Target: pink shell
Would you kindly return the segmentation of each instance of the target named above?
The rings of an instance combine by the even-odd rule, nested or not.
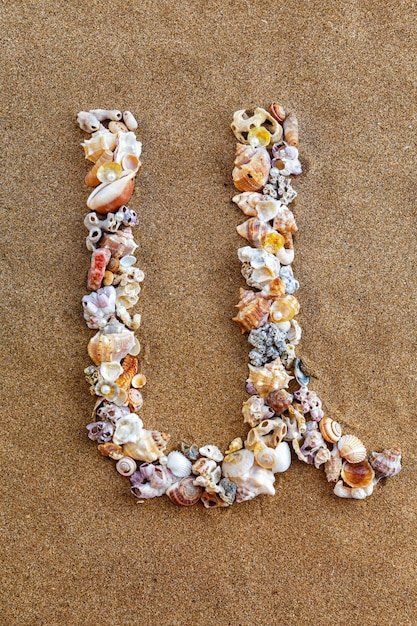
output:
[[[95,250],[92,254],[91,260],[91,264],[88,275],[87,286],[88,290],[97,290],[100,288],[104,275],[106,267],[111,257],[111,251],[105,248]]]

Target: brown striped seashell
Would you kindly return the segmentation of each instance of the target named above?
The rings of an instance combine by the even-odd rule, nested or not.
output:
[[[102,164],[113,161],[113,152],[110,150],[105,150],[101,155],[92,168],[85,176],[85,184],[89,186],[94,187],[98,186],[101,183],[97,177],[97,171]]]
[[[266,148],[255,148],[251,146],[237,143],[236,152],[235,166],[232,173],[233,180],[236,188],[241,192],[252,191],[260,191],[267,182],[271,165],[270,157]]]
[[[203,502],[205,508],[220,508],[229,506],[229,503],[221,498],[215,493],[211,493],[204,491],[201,497],[201,501]]]
[[[293,212],[286,206],[282,205],[279,209],[279,213],[275,216],[273,224],[273,228],[285,236],[288,233],[292,233],[297,232],[298,229],[296,223]]]
[[[90,340],[88,347],[88,353],[93,362],[98,365],[104,362],[108,362],[115,361],[120,362],[129,352],[135,343],[135,337],[133,332],[129,330],[122,324],[116,321],[111,321],[106,327],[96,333]]]
[[[98,445],[98,449],[103,456],[107,456],[115,460],[120,460],[124,455],[122,446],[119,445],[112,442],[109,442]]]
[[[117,211],[119,208],[128,203],[133,193],[135,172],[129,171],[113,182],[101,184],[93,190],[87,200],[87,206],[88,208],[101,214],[106,214]]]
[[[258,248],[262,247],[262,242],[263,238],[274,230],[271,227],[268,222],[261,221],[257,218],[250,218],[243,223],[236,227],[238,234],[247,240],[254,246]]]
[[[132,458],[123,456],[116,464],[116,470],[123,476],[131,476],[135,472],[137,468],[137,464]]]
[[[330,458],[325,462],[324,467],[325,474],[328,482],[337,482],[340,476],[342,467],[342,459],[340,456],[338,448],[336,442],[330,454]]]
[[[340,456],[351,463],[357,463],[363,461],[366,457],[366,449],[364,445],[356,436],[350,434],[346,434],[340,438],[337,445],[339,450]]]
[[[322,435],[325,440],[331,443],[335,443],[341,438],[342,434],[342,428],[338,422],[328,417],[325,417],[320,420],[319,424],[319,428]]]
[[[193,484],[195,479],[195,476],[189,476],[172,485],[167,489],[166,494],[174,504],[182,506],[191,506],[197,504],[201,497],[203,492],[203,490],[201,486]]]
[[[369,462],[375,471],[377,482],[382,478],[395,476],[397,474],[401,471],[401,449],[398,447],[394,447],[390,449],[386,449],[382,452],[372,452],[369,456]]]
[[[278,103],[274,102],[270,105],[270,106],[268,110],[272,117],[278,121],[281,124],[284,120],[286,115],[284,107]]]
[[[284,138],[287,143],[291,146],[298,146],[298,120],[294,114],[288,114],[283,123],[284,134]]]
[[[269,393],[265,401],[274,411],[276,416],[281,415],[292,403],[293,398],[292,394],[290,394],[284,389],[277,391],[273,391]]]
[[[127,390],[130,388],[132,379],[136,374],[138,370],[138,359],[134,356],[127,354],[123,360],[121,364],[123,369],[123,373],[117,378],[115,382],[120,387]]]
[[[268,318],[270,307],[273,301],[258,293],[248,290],[240,289],[240,295],[241,299],[239,303],[236,307],[239,308],[238,314],[232,319],[237,323],[240,328],[242,333],[249,332],[265,323]]]
[[[375,472],[370,464],[366,459],[357,463],[344,462],[342,467],[341,476],[344,482],[348,485],[354,488],[366,488],[372,483],[375,476]]]

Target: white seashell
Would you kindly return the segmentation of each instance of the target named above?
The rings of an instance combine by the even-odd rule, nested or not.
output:
[[[128,457],[122,457],[116,464],[116,469],[121,475],[126,476],[131,476],[135,472],[137,468],[137,464],[132,458]]]
[[[196,460],[192,466],[192,470],[194,474],[199,475],[206,476],[210,476],[217,471],[218,466],[216,462],[212,459],[206,458],[200,458]]]
[[[339,480],[336,484],[334,488],[333,493],[339,497],[344,498],[350,498],[362,500],[371,495],[372,495],[374,487],[374,481],[368,487],[362,488],[356,488],[348,487],[344,485],[342,480]]]
[[[122,417],[117,421],[115,431],[113,435],[113,443],[120,445],[130,442],[137,442],[142,434],[143,424],[142,420],[135,413],[131,413]]]
[[[137,140],[135,134],[132,132],[125,133],[119,133],[117,141],[117,147],[114,154],[114,161],[121,164],[125,156],[129,155],[133,155],[139,159],[142,149],[142,143]]]
[[[273,118],[264,108],[256,107],[252,116],[248,116],[245,110],[239,110],[234,113],[231,127],[234,134],[238,141],[244,144],[248,143],[247,138],[245,137],[251,128],[265,126],[271,134],[270,144],[278,143],[282,139],[283,133],[282,127],[275,118]]]
[[[246,449],[242,449],[226,456],[222,464],[222,472],[225,477],[235,482],[235,478],[246,474],[250,469],[254,463],[254,453]]]
[[[280,322],[276,324],[280,331],[284,333],[288,333],[290,331],[291,325],[291,321],[287,321],[285,322]]]
[[[102,362],[99,367],[99,371],[104,380],[110,382],[115,382],[118,377],[123,373],[123,369],[119,362],[111,361],[113,362]]]
[[[285,472],[291,466],[291,453],[290,448],[287,442],[283,441],[275,449],[267,447],[262,448],[257,452],[255,454],[256,463],[262,467],[269,469],[275,474]]]
[[[89,328],[94,329],[102,328],[106,325],[110,318],[115,313],[116,291],[113,286],[107,286],[82,297],[82,302],[84,313],[84,317]]]
[[[243,192],[236,195],[231,200],[236,203],[245,215],[252,216],[257,216],[257,205],[264,197],[261,193],[255,192]]]
[[[84,141],[80,144],[84,148],[85,158],[95,163],[103,153],[107,150],[113,151],[115,149],[117,142],[117,136],[104,128],[100,128],[99,130],[93,133],[91,138]]]
[[[267,200],[262,200],[258,203],[256,207],[257,215],[258,219],[262,221],[269,221],[275,218],[279,212],[282,205],[278,200],[272,198]]]
[[[108,120],[116,121],[120,121],[122,119],[122,115],[121,111],[117,110],[112,110],[96,109],[94,110],[90,110],[89,113],[93,114],[100,122]]]
[[[99,130],[100,126],[100,122],[94,114],[90,112],[81,111],[77,117],[77,121],[81,129],[87,132],[91,133]]]
[[[276,256],[279,261],[282,265],[290,265],[294,260],[294,248],[289,248],[281,247],[276,254]]]
[[[264,420],[273,415],[273,413],[270,407],[266,405],[264,399],[256,395],[252,395],[247,401],[243,403],[242,409],[242,413],[244,417],[244,422],[249,424],[252,428]]]
[[[340,456],[351,463],[357,463],[363,461],[366,457],[366,449],[364,445],[355,435],[348,434],[341,437],[338,442],[338,447]]]
[[[137,356],[140,353],[141,347],[139,340],[135,337],[135,342],[132,348],[130,349],[128,353],[133,356]]]
[[[140,460],[151,463],[157,460],[162,456],[165,456],[164,453],[169,437],[166,437],[162,434],[156,431],[151,431],[144,429],[141,431],[140,438],[135,442],[126,443],[123,447],[124,454],[138,460]]]
[[[270,254],[264,250],[246,246],[238,249],[238,258],[243,263],[249,263],[252,269],[250,277],[246,278],[248,285],[261,289],[268,283],[279,276],[280,264],[276,256]]]
[[[166,466],[172,471],[172,473],[176,476],[183,478],[191,474],[192,465],[190,460],[183,454],[179,451],[173,451],[168,454]]]
[[[120,267],[122,268],[126,268],[130,267],[136,263],[137,259],[132,255],[127,255],[121,258],[120,259]]]
[[[250,500],[259,495],[265,494],[270,495],[275,495],[274,483],[275,479],[273,472],[264,468],[254,465],[248,472],[247,474],[241,477],[235,477],[233,480],[238,486],[236,502],[241,502]]]
[[[287,339],[291,344],[295,346],[298,345],[302,335],[302,330],[300,325],[294,318],[289,322],[290,326],[287,332]]]
[[[124,111],[123,114],[123,120],[125,124],[130,131],[133,131],[137,129],[138,125],[137,121],[133,115],[130,111]]]
[[[249,364],[249,377],[247,381],[253,383],[258,393],[262,398],[266,398],[271,391],[287,388],[289,381],[293,379],[293,377],[288,375],[279,357],[262,367],[256,367]]]
[[[203,456],[213,460],[217,462],[219,462],[223,461],[224,457],[223,455],[217,446],[209,444],[199,449],[200,454]]]

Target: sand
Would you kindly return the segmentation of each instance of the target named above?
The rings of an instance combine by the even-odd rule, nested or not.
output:
[[[1,243],[3,518],[3,601],[0,623],[8,626],[137,624],[141,626],[277,626],[357,624],[364,626],[416,625],[416,507],[415,448],[416,352],[415,91],[415,6],[406,1],[236,1],[52,2],[2,2],[2,110],[4,114]],[[147,426],[169,431],[176,446],[182,439],[224,447],[244,431],[241,413],[249,347],[231,319],[243,281],[236,252],[242,241],[234,230],[243,217],[231,200],[234,139],[229,127],[234,110],[280,102],[299,116],[303,174],[294,183],[298,193],[295,273],[299,281],[303,338],[299,350],[327,414],[339,420],[345,431],[360,435],[370,452],[397,444],[403,448],[403,471],[362,502],[336,499],[322,473],[295,460],[289,471],[276,479],[277,496],[264,497],[224,510],[176,508],[164,497],[139,505],[110,461],[103,459],[84,433],[93,405],[83,378],[89,332],[79,308],[90,256],[84,246],[87,190],[82,182],[87,168],[79,145],[84,136],[74,121],[79,109],[101,107],[131,109],[139,119],[139,136],[143,143],[143,164],[131,205],[139,214],[140,264],[147,276],[137,311],[142,312],[142,367],[148,379],[143,417]]]

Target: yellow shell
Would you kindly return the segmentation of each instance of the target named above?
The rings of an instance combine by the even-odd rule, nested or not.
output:
[[[270,320],[275,323],[279,323],[289,321],[296,315],[298,314],[300,307],[298,300],[294,296],[290,295],[284,295],[284,296],[276,298],[272,305],[270,309]]]
[[[322,435],[325,440],[331,443],[335,443],[341,438],[342,434],[342,429],[339,423],[335,421],[328,417],[325,417],[320,420],[319,424],[319,428]]]
[[[252,383],[261,397],[265,399],[271,391],[287,388],[289,381],[293,379],[293,377],[288,375],[279,358],[278,358],[263,367],[248,366],[250,371],[248,381]]]
[[[270,307],[272,300],[265,297],[258,293],[248,290],[241,289],[240,293],[241,301],[235,306],[239,309],[239,313],[233,319],[239,326],[242,332],[242,333],[249,332],[253,329],[257,328],[267,320]]]
[[[97,172],[101,165],[105,163],[113,161],[113,153],[109,150],[105,150],[94,164],[91,170],[86,174],[85,179],[85,184],[89,186],[94,187],[98,186],[101,183],[97,177]]]
[[[254,147],[267,147],[271,140],[271,134],[266,128],[262,127],[254,127],[249,130],[247,137],[247,140],[250,145]]]
[[[117,180],[121,177],[123,171],[122,167],[119,163],[113,162],[104,162],[98,169],[96,174],[99,181],[103,183],[109,183],[113,182]]]
[[[235,186],[238,190],[243,192],[248,191],[260,191],[267,182],[271,165],[270,157],[266,148],[256,148],[242,144],[237,144],[236,153],[235,166],[233,170],[232,175]]]
[[[357,463],[363,461],[366,457],[366,449],[363,443],[354,435],[349,434],[341,437],[338,442],[338,447],[340,456],[351,463]]]
[[[274,255],[284,246],[285,242],[284,236],[273,230],[263,237],[261,241],[261,248],[267,252]]]

